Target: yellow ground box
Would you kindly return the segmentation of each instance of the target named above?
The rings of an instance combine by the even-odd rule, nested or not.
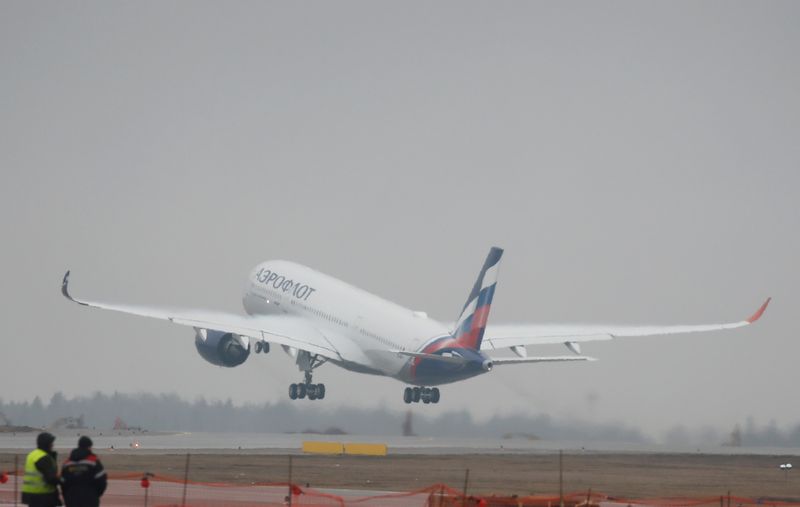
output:
[[[384,456],[386,456],[388,452],[388,446],[384,444],[354,443],[344,443],[344,453],[350,455]]]
[[[302,449],[304,453],[323,454],[330,454],[339,455],[344,454],[344,447],[342,443],[338,442],[310,441],[304,441]]]

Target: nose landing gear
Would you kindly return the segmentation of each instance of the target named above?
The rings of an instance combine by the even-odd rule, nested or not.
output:
[[[438,388],[418,387],[406,387],[404,391],[403,398],[404,402],[408,404],[412,403],[417,403],[421,401],[425,404],[433,403],[434,404],[438,403],[440,399],[440,392]]]

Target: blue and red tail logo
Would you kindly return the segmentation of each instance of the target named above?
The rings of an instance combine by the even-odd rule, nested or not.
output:
[[[450,353],[468,360],[466,365],[452,365],[434,360],[415,357],[409,364],[409,376],[416,381],[426,383],[445,383],[471,377],[487,371],[482,367],[487,358],[480,353],[480,349],[488,318],[497,280],[499,262],[503,253],[502,248],[492,247],[458,319],[452,333],[434,338],[423,346],[421,352],[425,354],[441,354]]]
[[[476,350],[480,350],[481,343],[483,338],[497,281],[499,263],[503,253],[501,248],[493,247],[490,251],[480,273],[466,302],[452,334],[454,339],[458,346]]]

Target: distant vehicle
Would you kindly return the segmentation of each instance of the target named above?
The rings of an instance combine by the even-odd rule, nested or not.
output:
[[[410,310],[334,278],[293,262],[278,260],[261,263],[251,271],[244,290],[243,305],[247,316],[199,310],[177,310],[87,301],[74,298],[69,293],[69,270],[63,278],[62,292],[65,297],[81,305],[165,320],[195,328],[195,346],[203,358],[214,365],[229,367],[241,365],[250,356],[252,342],[256,352],[269,352],[271,343],[278,344],[293,358],[304,377],[303,381],[289,385],[289,398],[324,399],[325,385],[312,383],[312,372],[327,361],[353,372],[392,377],[414,387],[406,387],[402,396],[405,402],[437,403],[441,395],[437,386],[463,380],[489,372],[496,366],[525,363],[589,361],[594,359],[580,355],[580,343],[622,337],[660,335],[733,329],[751,324],[760,318],[769,303],[769,298],[749,319],[726,324],[659,326],[487,324],[503,250],[494,246],[490,251],[455,325],[448,325],[428,317],[424,312]],[[530,357],[526,346],[562,343],[574,354],[554,357]],[[486,351],[510,349],[517,357],[490,357]]]
[[[71,416],[63,417],[57,419],[52,422],[48,427],[49,430],[55,430],[64,428],[69,429],[85,429],[84,416],[80,414],[80,416],[76,418]]]

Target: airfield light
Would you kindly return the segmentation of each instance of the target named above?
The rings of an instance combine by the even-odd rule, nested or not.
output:
[[[4,473],[0,474],[0,484],[4,484],[8,482],[8,475],[6,472],[2,472]]]
[[[790,463],[780,464],[779,468],[784,471],[785,479],[785,481],[788,481],[788,473],[793,467],[794,466]]]

